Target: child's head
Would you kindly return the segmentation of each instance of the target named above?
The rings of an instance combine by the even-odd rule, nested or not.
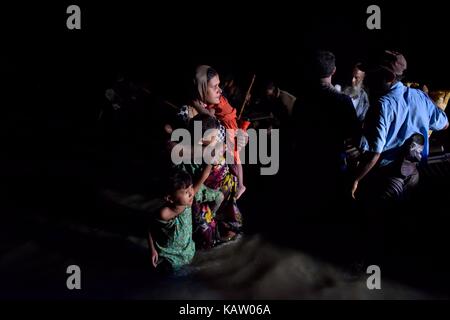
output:
[[[192,118],[189,124],[189,132],[194,139],[195,122],[201,122],[201,133],[202,137],[201,141],[193,141],[193,145],[200,145],[207,146],[216,143],[219,129],[219,123],[216,118],[209,115],[199,114]]]
[[[180,205],[191,206],[194,198],[194,194],[191,176],[187,173],[181,170],[177,170],[172,172],[166,182],[164,190],[164,198],[169,204],[174,205]]]

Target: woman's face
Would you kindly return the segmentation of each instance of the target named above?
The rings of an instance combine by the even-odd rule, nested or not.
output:
[[[213,104],[219,104],[222,91],[220,87],[219,88],[220,80],[218,75],[216,75],[209,81],[208,81],[206,97],[205,96],[206,100],[205,102],[210,105]]]

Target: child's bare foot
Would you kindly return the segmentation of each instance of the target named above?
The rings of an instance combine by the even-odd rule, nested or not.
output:
[[[238,188],[236,195],[236,199],[237,201],[246,190],[246,187],[243,185],[239,187]]]

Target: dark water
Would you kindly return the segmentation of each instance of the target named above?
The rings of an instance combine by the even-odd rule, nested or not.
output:
[[[245,235],[237,241],[220,246],[212,250],[198,253],[193,265],[172,277],[166,277],[154,272],[151,266],[145,237],[146,215],[137,211],[137,206],[151,208],[153,198],[140,194],[126,194],[108,191],[100,194],[91,185],[59,183],[60,192],[53,192],[49,198],[54,200],[51,206],[45,205],[38,189],[36,199],[42,201],[31,203],[17,197],[15,206],[10,206],[1,224],[0,271],[2,285],[0,293],[3,298],[102,299],[116,298],[121,299],[382,299],[447,297],[449,277],[445,257],[447,239],[445,213],[439,209],[448,192],[446,180],[423,177],[423,190],[417,203],[427,203],[426,210],[420,205],[416,211],[407,211],[414,203],[402,206],[395,217],[383,216],[382,223],[374,223],[371,228],[352,216],[348,217],[342,212],[333,212],[337,217],[303,221],[296,216],[303,214],[298,207],[293,206],[291,212],[282,211],[286,206],[272,205],[265,200],[269,195],[256,185],[269,181],[252,174],[259,169],[250,167],[247,171],[248,190],[239,203],[245,219]],[[366,286],[366,268],[371,264],[379,265],[382,271],[383,291],[369,291]],[[82,273],[82,291],[70,291],[66,289],[67,267],[73,264],[80,266]],[[273,201],[289,201],[273,191]]]

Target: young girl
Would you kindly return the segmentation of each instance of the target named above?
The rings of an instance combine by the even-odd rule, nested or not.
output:
[[[155,268],[158,266],[165,271],[175,271],[185,265],[189,264],[194,256],[195,252],[195,246],[192,237],[192,213],[191,208],[194,198],[194,190],[190,175],[179,170],[170,176],[164,189],[164,195],[165,205],[158,211],[151,224],[150,230],[148,234],[149,238],[149,246],[151,251],[152,263]]]

